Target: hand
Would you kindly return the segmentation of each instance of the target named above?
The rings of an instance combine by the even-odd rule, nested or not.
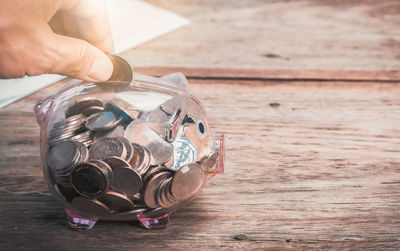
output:
[[[113,52],[113,44],[105,2],[100,0],[0,0],[0,78],[10,78],[37,75],[45,73],[55,73],[93,82],[104,81],[111,76],[113,69],[112,63],[105,53]]]

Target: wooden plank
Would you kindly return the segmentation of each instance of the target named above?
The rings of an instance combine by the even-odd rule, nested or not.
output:
[[[289,81],[331,81],[367,82],[369,81],[376,82],[380,81],[385,82],[400,82],[400,71],[362,71],[340,70],[285,70],[251,69],[240,69],[218,68],[199,68],[177,67],[160,67],[155,66],[151,67],[134,67],[134,71],[139,73],[156,76],[161,76],[169,74],[172,72],[181,72],[188,78],[213,79],[252,80]]]
[[[242,0],[238,1],[223,0],[219,1],[207,0],[184,1],[180,0],[157,1],[151,0],[153,4],[172,10],[191,19],[192,24],[155,40],[123,54],[134,67],[151,67],[200,68],[246,70],[248,74],[260,75],[258,69],[279,76],[281,71],[289,78],[296,78],[299,69],[303,78],[322,78],[328,72],[335,76],[336,71],[351,78],[354,72],[366,72],[366,76],[356,74],[363,79],[369,76],[373,79],[385,79],[392,76],[392,71],[397,71],[393,79],[398,79],[400,52],[400,34],[398,28],[400,24],[400,1],[394,0],[372,1],[355,0],[349,1],[334,0],[324,1],[311,0],[289,1]]]
[[[58,83],[0,110],[0,231],[0,249],[73,249],[152,249],[156,248],[173,249],[315,249],[397,249],[400,244],[400,150],[400,119],[399,84],[379,83],[343,83],[234,81],[191,80],[191,87],[205,105],[213,131],[226,133],[226,173],[212,179],[197,200],[173,213],[169,227],[159,231],[148,231],[126,222],[100,222],[90,232],[74,232],[67,228],[62,209],[47,192],[47,188],[43,179],[39,154],[39,130],[32,110],[35,100],[55,92],[62,84]]]

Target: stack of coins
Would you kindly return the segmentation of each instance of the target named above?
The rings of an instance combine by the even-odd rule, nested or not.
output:
[[[69,184],[69,177],[71,169],[77,164],[86,161],[88,158],[88,150],[84,144],[67,140],[55,142],[50,149],[47,155],[47,163],[49,166],[56,182],[60,184]]]
[[[205,180],[205,172],[198,163],[192,163],[181,167],[175,172],[169,169],[157,168],[152,169],[145,177],[146,183],[144,194],[144,201],[147,206],[151,208],[158,208],[156,207],[169,208],[177,204],[183,202],[192,198],[200,192]]]
[[[56,123],[50,133],[48,143],[52,145],[60,141],[69,140],[82,143],[86,145],[86,146],[91,145],[92,141],[90,133],[84,126],[85,120],[85,116],[82,114],[78,114],[68,118],[64,121],[60,121]]]

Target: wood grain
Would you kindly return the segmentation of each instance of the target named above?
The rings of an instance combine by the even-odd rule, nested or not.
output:
[[[399,31],[400,19],[400,0],[384,0],[380,1],[368,0],[353,0],[349,1],[333,0],[320,1],[316,0],[281,1],[277,0],[242,0],[238,1],[224,0],[194,0],[190,1],[174,0],[152,0],[148,2],[169,9],[189,18],[193,23],[123,54],[134,67],[150,67],[154,66],[182,68],[214,68],[241,70],[271,70],[287,71],[286,75],[296,78],[298,71],[307,73],[306,78],[321,77],[320,71],[351,71],[363,71],[370,74],[387,76],[387,72],[400,70],[400,35]]]
[[[99,222],[90,232],[73,232],[66,224],[63,211],[48,192],[43,178],[39,154],[39,129],[32,110],[35,101],[54,92],[61,84],[51,86],[5,108],[0,111],[0,220],[0,249],[76,250],[113,249],[230,249],[397,249],[400,245],[400,101],[400,83],[352,83],[280,82],[191,80],[191,87],[205,104],[213,131],[226,133],[226,173],[213,178],[197,200],[172,214],[169,228],[158,231],[145,230],[130,222]]]

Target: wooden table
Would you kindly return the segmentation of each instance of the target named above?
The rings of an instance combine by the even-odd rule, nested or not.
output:
[[[396,249],[400,247],[400,117],[399,32],[399,1],[353,1],[344,4],[339,1],[273,1],[266,3],[262,1],[222,1],[218,7],[212,0],[181,2],[175,1],[160,1],[161,6],[170,8],[192,19],[194,24],[124,54],[131,62],[138,59],[138,71],[159,75],[179,68],[189,76],[192,89],[205,105],[213,131],[226,133],[226,173],[213,178],[196,201],[172,214],[170,224],[165,230],[147,231],[130,222],[100,222],[89,232],[74,232],[67,227],[62,208],[49,193],[43,177],[39,153],[39,129],[32,109],[35,101],[55,92],[64,82],[57,83],[0,110],[0,249],[63,249],[67,250],[167,248],[176,249]],[[314,23],[315,30],[302,39],[300,44],[293,44],[279,36],[286,32],[277,30],[276,38],[282,43],[282,47],[271,49],[269,35],[257,41],[250,40],[236,41],[233,34],[216,38],[213,42],[195,34],[194,28],[207,26],[210,33],[217,34],[217,30],[241,29],[242,33],[256,38],[255,29],[245,30],[257,24],[257,18],[268,22],[257,26],[273,29],[281,24],[282,29],[289,29],[286,18],[292,19],[297,16],[298,21],[326,19],[325,23]],[[319,38],[337,38],[330,51],[317,46],[316,51],[306,50]],[[253,59],[261,40],[266,42],[264,53],[280,55]],[[186,39],[184,45],[172,49],[167,46],[175,43],[177,37]],[[214,52],[214,46],[222,48],[224,44],[237,50]],[[371,32],[367,35],[353,34],[355,26]],[[321,34],[320,26],[325,24],[332,27]],[[365,41],[386,40],[373,45]],[[314,61],[316,57],[322,57],[321,65]],[[298,27],[291,27],[292,32],[299,33]],[[241,21],[233,22],[233,17],[241,17]],[[296,52],[293,61],[289,51]],[[236,52],[239,62],[233,60]],[[282,55],[280,50],[289,52]]]

